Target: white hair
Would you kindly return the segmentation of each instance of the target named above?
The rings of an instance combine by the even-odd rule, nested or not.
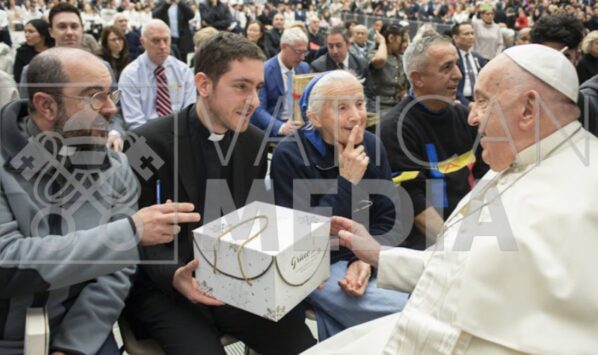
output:
[[[151,19],[144,25],[142,29],[141,34],[142,37],[147,38],[147,34],[150,29],[152,29],[165,28],[168,32],[169,37],[170,35],[170,29],[168,25],[163,21],[159,19]]]
[[[282,35],[280,40],[280,44],[291,44],[299,42],[308,42],[308,39],[304,31],[299,28],[295,27],[294,28],[290,28],[285,30]]]
[[[321,114],[323,106],[329,95],[330,90],[335,86],[346,86],[348,81],[353,81],[362,85],[354,74],[347,70],[335,70],[328,73],[317,82],[312,89],[309,95],[309,98],[307,112],[317,115]]]

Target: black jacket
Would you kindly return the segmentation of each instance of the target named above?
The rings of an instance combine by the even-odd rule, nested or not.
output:
[[[21,74],[24,67],[29,64],[32,59],[39,53],[33,48],[25,43],[17,49],[15,59],[13,72],[14,74],[15,82],[19,83],[21,78]]]
[[[229,9],[227,5],[222,3],[223,2],[218,2],[216,6],[213,6],[208,2],[200,4],[200,10],[202,21],[206,22],[208,26],[211,26],[221,31],[226,30],[229,28],[232,22],[232,16]]]
[[[185,55],[190,52],[193,52],[194,48],[193,41],[193,36],[189,27],[189,21],[194,17],[194,13],[189,6],[179,1],[178,6],[178,14],[179,50],[183,56],[182,60],[186,60]],[[160,19],[170,26],[168,11],[170,4],[164,2],[152,12],[152,17]]]
[[[200,212],[204,212],[197,207],[205,205],[206,191],[199,191],[199,184],[196,142],[192,141],[192,134],[189,128],[189,122],[194,116],[195,105],[191,105],[175,115],[153,120],[134,130],[133,138],[139,136],[145,138],[147,145],[164,163],[159,169],[153,169],[153,175],[146,180],[138,174],[141,191],[138,205],[142,208],[156,203],[156,181],[160,180],[161,191],[160,198],[161,203],[169,199],[173,201],[192,202]],[[140,269],[133,294],[142,296],[150,290],[158,290],[170,296],[176,295],[172,283],[175,270],[193,259],[192,230],[207,222],[202,214],[202,220],[197,224],[188,224],[182,225],[176,241],[168,244],[144,248],[145,260],[176,260],[178,263],[144,265]],[[262,131],[251,125],[246,131],[239,134],[236,142],[229,147],[234,151],[228,164],[233,172],[228,183],[236,208],[244,207],[254,179],[264,179],[266,172],[266,156],[264,150],[257,160],[258,164],[253,164],[258,156],[264,135]],[[174,191],[176,176],[178,191]],[[178,169],[175,173],[175,162],[178,162]],[[173,254],[178,248],[178,255]],[[233,211],[224,211],[225,214]]]
[[[582,84],[580,88],[580,92],[578,100],[578,105],[581,111],[581,114],[579,120],[586,129],[598,137],[598,74]],[[586,117],[588,122],[586,123]]]
[[[265,53],[268,58],[272,57],[279,53],[280,49],[280,40],[283,32],[275,28],[270,29],[272,30],[266,32],[264,41]]]

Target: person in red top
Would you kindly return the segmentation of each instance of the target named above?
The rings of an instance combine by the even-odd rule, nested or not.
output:
[[[523,29],[529,26],[529,19],[525,9],[523,7],[519,7],[518,12],[518,16],[516,19],[515,27],[518,29]]]

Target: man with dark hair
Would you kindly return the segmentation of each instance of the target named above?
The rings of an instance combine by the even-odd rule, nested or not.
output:
[[[261,148],[264,132],[249,124],[251,115],[259,105],[258,92],[264,81],[263,55],[259,47],[241,36],[223,31],[209,38],[199,48],[195,63],[195,82],[198,94],[198,101],[176,114],[152,121],[134,131],[146,139],[148,144],[166,163],[148,180],[140,179],[141,187],[140,206],[151,204],[156,198],[156,184],[162,184],[158,198],[193,202],[203,217],[201,223],[207,223],[244,205],[247,201],[253,184],[262,184],[266,173],[266,155]],[[200,264],[193,257],[192,230],[200,225],[196,224],[184,228],[175,242],[159,247],[144,248],[144,254],[149,264],[142,267],[127,306],[127,314],[136,332],[142,331],[156,340],[166,354],[225,354],[219,338],[223,334],[230,334],[261,354],[296,354],[316,343],[304,321],[304,312],[298,307],[276,323],[222,303],[198,291],[193,273]],[[223,206],[226,195],[230,197],[231,205]],[[159,260],[162,264],[150,264]]]
[[[562,13],[558,14],[542,17],[535,22],[531,30],[531,43],[543,44],[559,51],[563,51],[563,54],[576,66],[581,56],[579,47],[584,36],[584,31],[583,24],[575,16]]]
[[[326,41],[327,41],[328,53],[319,57],[311,63],[312,72],[322,72],[339,69],[343,69],[352,70],[362,81],[367,101],[367,106],[368,112],[375,112],[375,102],[376,92],[367,61],[359,57],[350,51],[350,38],[348,30],[343,26],[336,26],[329,29]]]
[[[280,50],[280,41],[285,25],[285,19],[283,13],[275,13],[272,18],[272,29],[266,32],[264,35],[265,36],[264,41],[265,53],[268,58],[274,57]]]
[[[28,100],[15,101],[6,105],[0,113],[0,136],[2,143],[0,158],[0,280],[0,353],[22,353],[28,308],[45,307],[49,315],[50,351],[54,354],[118,354],[118,347],[112,335],[112,329],[120,314],[141,254],[137,244],[152,245],[171,241],[178,228],[174,222],[198,222],[199,216],[191,204],[163,204],[147,207],[135,212],[138,187],[125,156],[105,147],[108,122],[116,111],[119,92],[111,92],[110,75],[97,57],[80,49],[54,48],[43,52],[31,61],[27,79],[33,84]]]
[[[564,14],[559,14],[541,17],[534,25],[531,31],[531,42],[548,46],[561,52],[576,66],[581,57],[580,46],[584,36],[584,31],[583,24],[575,16]],[[589,131],[598,136],[598,93],[596,85],[592,83],[590,78],[581,88],[577,103],[581,111],[579,119],[580,123]]]
[[[459,69],[462,75],[457,91],[457,98],[461,103],[467,107],[470,102],[474,101],[474,88],[479,72],[486,62],[480,54],[472,50],[475,39],[474,29],[470,23],[465,22],[463,23],[456,23],[452,28],[452,38],[458,53],[459,59]]]

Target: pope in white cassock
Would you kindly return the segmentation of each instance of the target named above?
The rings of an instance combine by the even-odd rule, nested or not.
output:
[[[412,293],[404,311],[351,328],[308,350],[305,354],[587,354],[598,352],[598,208],[598,140],[584,129],[577,120],[578,81],[575,69],[564,55],[548,47],[533,44],[509,48],[483,68],[475,87],[475,104],[469,116],[469,123],[479,128],[484,159],[492,169],[461,202],[446,222],[437,244],[424,251],[395,248],[382,250],[361,225],[340,217],[334,217],[331,234],[338,234],[341,244],[351,248],[359,258],[378,267],[378,286]]]

